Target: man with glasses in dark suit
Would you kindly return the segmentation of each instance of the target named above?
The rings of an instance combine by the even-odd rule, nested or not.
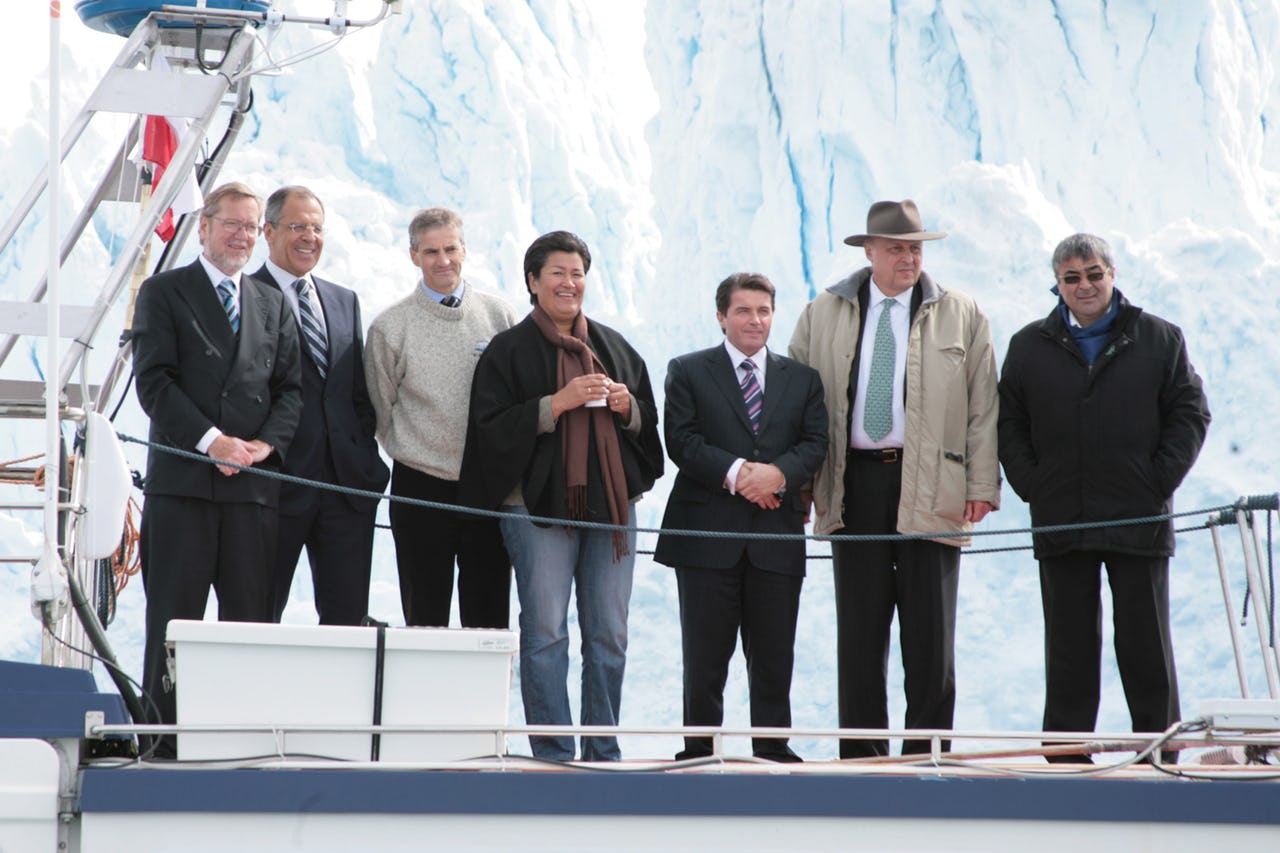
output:
[[[150,419],[151,442],[198,453],[239,466],[279,470],[296,429],[302,407],[297,324],[280,291],[241,272],[254,249],[262,204],[250,187],[230,182],[210,192],[200,213],[201,256],[187,266],[157,274],[143,282],[137,298],[131,336],[139,402]],[[143,687],[159,711],[157,722],[175,723],[176,702],[166,671],[165,638],[170,619],[203,619],[210,589],[216,590],[220,620],[270,622],[272,568],[275,562],[279,481],[228,466],[189,459],[154,449],[148,455],[139,551],[147,600]],[[172,744],[162,742],[156,754],[172,754]]]
[[[324,247],[324,206],[311,190],[301,186],[287,186],[274,191],[267,201],[263,231],[270,250],[268,259],[254,276],[280,290],[298,323],[301,346],[302,416],[283,469],[286,474],[365,491],[383,492],[390,472],[380,456],[375,439],[376,416],[364,381],[364,336],[358,297],[353,291],[313,274]],[[273,593],[273,618],[279,622],[285,609],[299,556],[305,545],[313,582],[314,606],[321,625],[360,625],[367,613],[377,500],[287,482],[281,486],[279,531]]]

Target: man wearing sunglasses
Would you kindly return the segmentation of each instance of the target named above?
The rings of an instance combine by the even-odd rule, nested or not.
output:
[[[1092,234],[1075,234],[1058,244],[1052,259],[1058,302],[1048,316],[1023,328],[1011,340],[1000,380],[999,455],[1010,485],[1030,506],[1033,526],[1115,521],[1171,513],[1173,493],[1195,461],[1211,420],[1201,381],[1189,360],[1181,329],[1130,304],[1114,286],[1116,272],[1109,244]],[[1101,619],[1100,614],[1101,568],[1105,564],[1113,601],[1117,661],[1135,732],[1161,732],[1181,717],[1169,623],[1168,566],[1175,545],[1171,520],[1143,524],[1034,534],[1034,556],[1039,560],[1046,649],[1045,731],[1092,731],[1096,723],[1100,694]],[[1049,759],[1088,762],[1088,756],[1074,755]]]

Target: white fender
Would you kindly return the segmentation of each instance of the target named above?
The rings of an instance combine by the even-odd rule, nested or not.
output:
[[[132,480],[122,447],[109,421],[101,413],[93,412],[88,415],[83,477],[85,510],[78,524],[78,557],[95,560],[109,558],[120,546],[132,484]]]
[[[30,582],[30,607],[32,616],[47,626],[51,626],[61,620],[69,607],[69,586],[66,568],[52,543],[47,541],[43,555],[32,570]]]

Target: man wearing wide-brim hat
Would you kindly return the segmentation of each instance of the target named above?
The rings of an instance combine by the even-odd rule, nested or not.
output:
[[[907,728],[947,729],[952,727],[955,695],[954,641],[960,547],[969,544],[971,527],[999,505],[1000,484],[996,442],[997,387],[994,351],[987,319],[968,296],[941,286],[922,270],[923,243],[947,236],[926,230],[914,201],[877,201],[868,211],[866,232],[847,237],[846,244],[862,247],[870,264],[823,291],[803,311],[789,345],[790,356],[820,371],[829,418],[829,451],[811,486],[817,534],[960,534],[930,539],[832,542],[838,633],[839,721],[842,728],[888,728],[886,668],[893,612],[898,612],[905,679]],[[888,754],[886,740],[843,740],[841,758]],[[928,740],[907,740],[903,752],[929,752]]]

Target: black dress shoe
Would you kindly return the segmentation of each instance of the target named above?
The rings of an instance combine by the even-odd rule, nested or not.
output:
[[[713,753],[709,750],[684,748],[675,755],[674,760],[680,761],[712,757]]]

